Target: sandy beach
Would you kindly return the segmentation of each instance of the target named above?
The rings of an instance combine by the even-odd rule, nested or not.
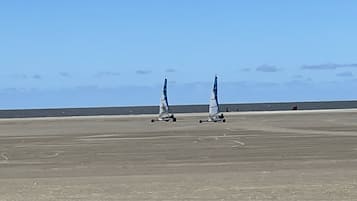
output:
[[[321,111],[254,112],[226,113],[227,123],[198,123],[198,119],[205,119],[207,114],[178,114],[176,123],[159,122],[151,123],[150,119],[156,117],[152,115],[76,117],[0,119],[0,201],[64,201],[75,200],[98,201],[135,200],[269,200],[293,201],[304,200],[325,200],[348,201],[357,200],[357,110],[325,110]]]

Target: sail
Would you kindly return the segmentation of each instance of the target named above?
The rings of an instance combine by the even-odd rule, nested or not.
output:
[[[215,78],[212,92],[209,105],[209,116],[212,117],[218,114],[219,112],[219,107],[217,95],[217,76],[215,76]]]
[[[167,80],[165,77],[164,85],[161,98],[160,103],[160,108],[159,115],[161,116],[169,113],[169,108],[167,96]]]

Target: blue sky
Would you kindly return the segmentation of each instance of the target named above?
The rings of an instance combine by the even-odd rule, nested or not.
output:
[[[158,104],[163,80],[166,75],[169,80],[169,103],[174,104],[203,104],[208,102],[212,83],[215,74],[219,75],[219,95],[221,103],[329,100],[346,100],[357,99],[355,91],[357,84],[357,29],[355,25],[357,1],[331,1],[333,0],[297,1],[229,1],[191,0],[169,1],[162,0],[102,1],[69,0],[57,1],[14,1],[0,1],[0,108],[28,108],[151,105]]]

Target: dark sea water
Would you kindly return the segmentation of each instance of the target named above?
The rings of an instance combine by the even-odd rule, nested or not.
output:
[[[30,109],[8,110],[0,110],[0,118],[17,118],[40,117],[53,117],[76,116],[84,116],[107,115],[126,115],[135,114],[133,115],[142,114],[156,114],[160,111],[158,106],[134,106],[130,107],[104,107],[82,108],[69,108],[47,109]],[[292,110],[293,106],[297,106],[298,110],[306,110],[329,109],[340,109],[357,108],[357,101],[324,101],[322,102],[296,102],[274,103],[259,103],[237,104],[221,104],[219,109],[223,112],[244,111],[277,111]],[[170,107],[172,113],[201,113],[208,112],[208,105],[174,105]]]

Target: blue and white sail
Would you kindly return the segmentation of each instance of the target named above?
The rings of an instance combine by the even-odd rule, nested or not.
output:
[[[215,76],[214,84],[213,87],[210,100],[209,105],[209,117],[211,118],[217,116],[219,113],[219,106],[217,94],[217,76]]]
[[[208,120],[199,120],[200,123],[205,122],[226,122],[226,120],[223,114],[224,113],[220,113],[218,99],[217,93],[218,89],[217,82],[217,76],[215,76],[213,87],[209,103],[209,113]]]
[[[164,83],[162,94],[160,101],[160,105],[159,116],[161,117],[170,115],[169,114],[169,107],[167,95],[167,78],[165,78]]]

